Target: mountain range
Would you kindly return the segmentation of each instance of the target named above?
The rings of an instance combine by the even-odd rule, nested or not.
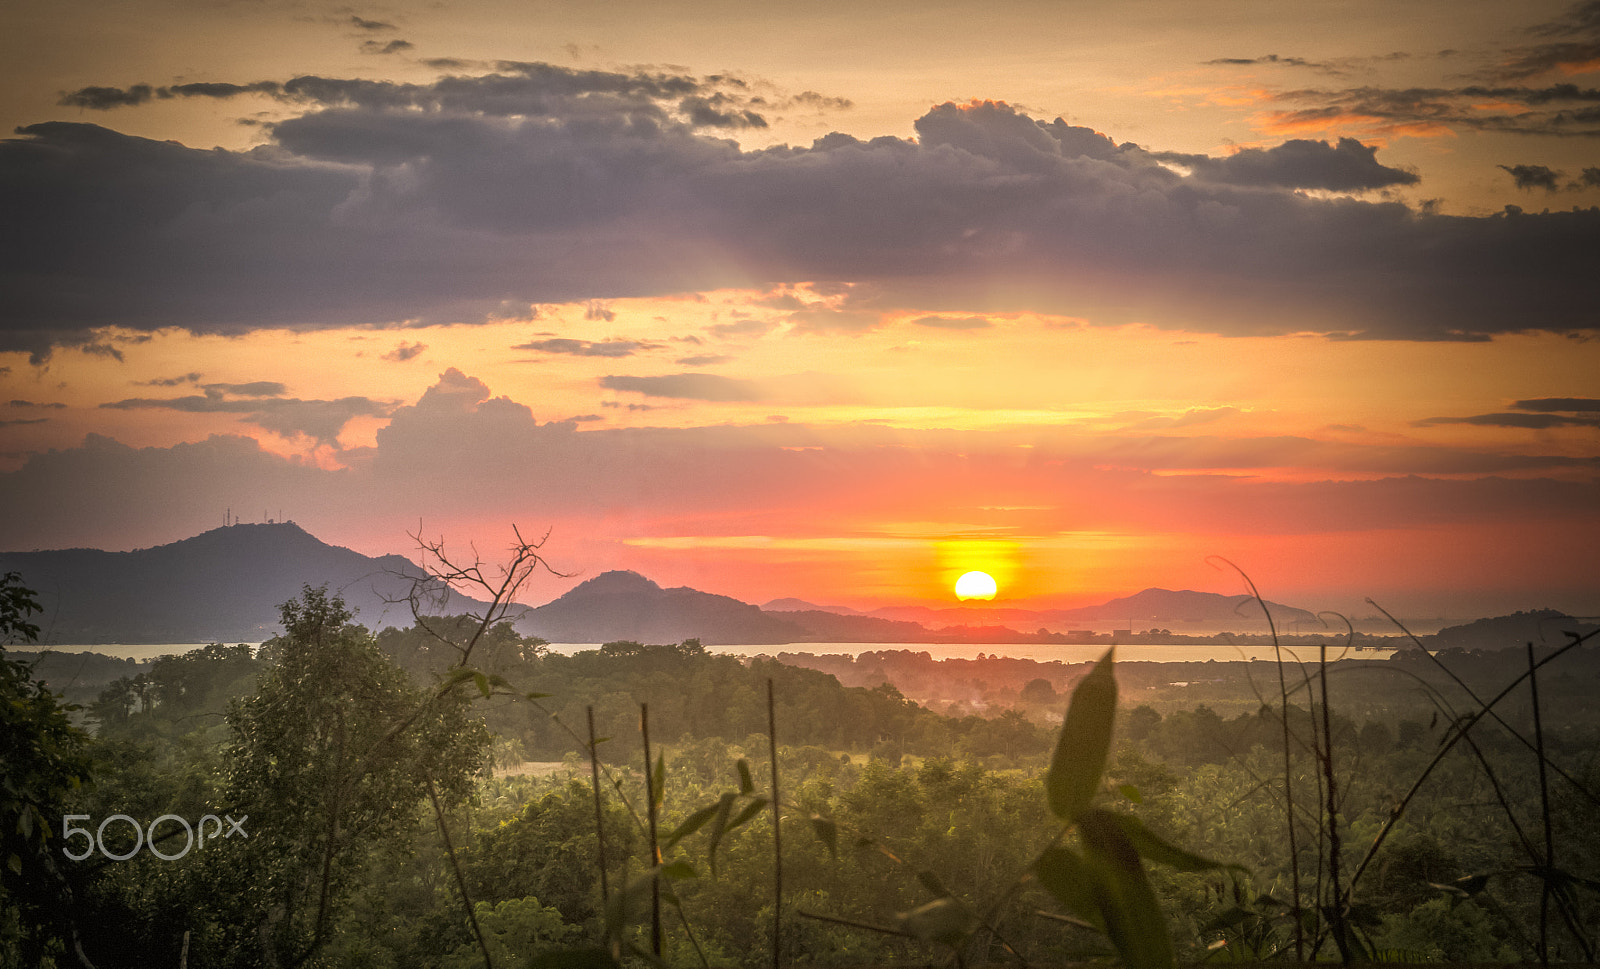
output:
[[[19,572],[46,609],[38,619],[46,642],[82,644],[124,643],[257,642],[277,634],[280,604],[298,595],[304,585],[326,585],[342,594],[366,626],[409,625],[412,616],[404,599],[417,581],[437,593],[416,564],[398,555],[372,557],[324,543],[291,522],[224,526],[169,545],[126,552],[85,549],[0,553],[0,572]],[[676,642],[695,637],[707,644],[1006,642],[1061,642],[1050,634],[1109,622],[1137,629],[1181,622],[1260,631],[1260,606],[1248,597],[1153,589],[1093,606],[1058,611],[969,604],[958,608],[892,607],[866,612],[786,597],[758,605],[685,587],[665,588],[635,572],[610,571],[586,580],[550,603],[514,612],[517,630],[557,643]],[[1309,611],[1268,602],[1279,628],[1316,619]],[[485,604],[454,594],[443,612],[478,610]]]
[[[424,576],[416,564],[395,554],[375,558],[322,542],[291,522],[224,526],[172,544],[125,552],[80,549],[0,553],[0,573],[16,571],[37,594],[44,613],[35,617],[45,642],[80,644],[125,643],[258,642],[278,633],[280,605],[298,595],[304,585],[325,585],[341,593],[361,623],[373,627],[410,624],[410,609],[402,600]],[[450,608],[464,612],[474,601],[455,595]]]

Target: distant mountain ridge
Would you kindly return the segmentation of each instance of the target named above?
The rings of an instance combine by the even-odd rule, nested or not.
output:
[[[412,620],[408,607],[384,601],[404,598],[421,572],[417,565],[399,555],[373,557],[322,542],[291,522],[224,526],[171,544],[127,552],[80,549],[0,553],[0,572],[16,571],[38,595],[45,612],[38,618],[43,641],[61,644],[227,642],[257,642],[278,634],[279,606],[300,593],[304,585],[323,585],[342,594],[360,622],[369,626],[408,625]],[[471,601],[455,595],[456,609],[470,608]]]
[[[322,542],[291,522],[227,526],[163,546],[124,553],[85,549],[0,553],[0,571],[19,571],[46,608],[41,624],[48,642],[92,644],[260,641],[278,633],[279,605],[299,594],[303,585],[328,585],[357,610],[357,621],[372,628],[409,624],[412,618],[402,599],[421,570],[399,555],[372,557]],[[897,643],[936,642],[1051,642],[1033,630],[1065,631],[1089,622],[1126,624],[1138,630],[1179,622],[1262,625],[1259,606],[1247,596],[1152,589],[1095,606],[1064,610],[1037,610],[970,604],[957,608],[897,607],[867,613],[790,598],[769,601],[766,608],[686,587],[664,588],[637,572],[609,571],[583,582],[544,606],[522,609],[514,622],[519,631],[557,643],[676,642],[695,637],[708,645],[828,642]],[[1278,626],[1315,620],[1310,611],[1268,602]],[[464,612],[484,604],[456,595],[448,611]]]
[[[1214,593],[1150,588],[1130,596],[1116,598],[1102,604],[1071,609],[1033,610],[1002,606],[968,605],[956,608],[938,609],[926,607],[891,607],[874,610],[869,615],[884,618],[942,625],[999,624],[1021,624],[1031,627],[1047,626],[1061,628],[1077,623],[1125,622],[1131,627],[1146,627],[1168,623],[1193,623],[1226,624],[1243,622],[1257,624],[1265,631],[1265,624],[1260,605],[1249,595],[1226,596]],[[1309,611],[1267,600],[1274,621],[1280,628],[1291,622],[1315,622],[1317,617]]]
[[[708,644],[781,644],[811,639],[804,628],[739,600],[683,587],[665,589],[634,571],[609,571],[584,582],[548,604],[529,610],[515,625],[519,631],[554,642],[575,643],[627,640],[658,643],[697,638]]]
[[[1526,643],[1548,646],[1564,644],[1569,641],[1567,633],[1584,635],[1598,628],[1595,622],[1582,620],[1553,609],[1541,609],[1478,620],[1473,622],[1444,628],[1434,635],[1421,637],[1424,647],[1430,649],[1491,649],[1520,648]]]

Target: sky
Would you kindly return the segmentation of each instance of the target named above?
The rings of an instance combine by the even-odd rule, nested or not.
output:
[[[1242,592],[1237,564],[1269,598],[1316,610],[1465,618],[1544,606],[1600,614],[1600,1],[1212,2],[323,3],[312,0],[11,0],[0,36],[0,550],[159,546],[235,520],[291,519],[321,539],[371,554],[416,553],[415,535],[502,558],[513,528],[540,537],[553,570],[527,590],[534,604],[613,567],[754,602],[785,596],[854,607],[952,604],[958,574],[990,571],[1009,605],[1074,606],[1154,587]]]

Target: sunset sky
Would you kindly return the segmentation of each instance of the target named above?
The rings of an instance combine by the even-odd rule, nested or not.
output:
[[[496,557],[518,524],[570,578],[538,581],[534,604],[612,567],[757,602],[785,595],[843,605],[954,604],[954,577],[982,568],[1014,604],[1080,606],[1153,586],[1238,593],[1239,579],[1206,563],[1221,555],[1245,568],[1268,597],[1313,609],[1466,617],[1545,606],[1600,613],[1600,2],[1363,2],[659,3],[526,2],[325,4],[313,0],[10,0],[0,23],[0,549],[148,547],[241,519],[290,518],[321,539],[372,554],[413,552],[410,531]]]

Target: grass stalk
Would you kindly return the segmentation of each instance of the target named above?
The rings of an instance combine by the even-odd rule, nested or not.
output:
[[[782,865],[780,796],[774,689],[774,682],[770,677],[767,681],[767,703],[771,781],[771,799],[773,838],[774,902],[772,932],[772,969],[780,969],[781,959]]]
[[[643,744],[646,790],[648,844],[652,865],[658,872],[662,862],[657,829],[657,787],[664,779],[655,778],[652,764],[647,703],[641,703],[640,729]],[[660,875],[652,875],[651,894],[651,938],[652,952],[659,961],[662,951],[662,930],[660,904]]]
[[[599,765],[593,706],[589,705],[586,709],[588,732],[588,746],[590,755],[592,784],[597,840],[597,860],[603,907],[609,902],[609,894],[604,826],[599,774]]]

